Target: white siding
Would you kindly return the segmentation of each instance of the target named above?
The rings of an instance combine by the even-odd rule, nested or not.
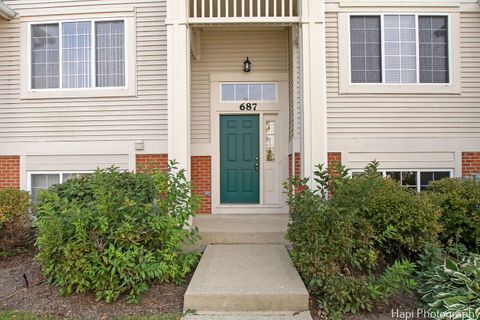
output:
[[[328,12],[326,18],[327,53],[328,127],[329,140],[340,139],[359,139],[364,138],[385,139],[385,148],[389,146],[388,139],[395,138],[406,138],[410,139],[427,138],[461,138],[480,139],[480,60],[480,11],[467,13],[463,11],[460,16],[461,32],[461,95],[451,95],[411,94],[407,95],[393,94],[360,94],[339,95],[338,20],[336,12]]]
[[[18,18],[11,21],[0,20],[0,142],[63,141],[136,140],[167,140],[166,29],[165,25],[166,9],[166,0],[112,0],[108,1],[82,0],[11,0],[5,2],[21,16],[24,13],[47,14],[51,8],[68,10],[72,9],[107,14],[114,7],[124,6],[136,9],[136,43],[127,44],[136,47],[137,61],[129,61],[137,64],[137,97],[89,98],[87,92],[84,98],[69,98],[20,100],[20,81],[28,81],[20,78],[20,41],[28,41],[28,39],[20,39],[20,23]],[[72,14],[65,17],[71,20]]]
[[[43,155],[31,155],[26,157],[26,170],[29,171],[93,171],[99,168],[107,168],[114,166],[122,170],[129,170],[129,160],[128,155],[113,155],[51,155],[47,156]]]
[[[233,27],[229,29],[225,28],[204,28],[201,37],[201,61],[192,60],[191,89],[191,129],[192,143],[210,143],[210,86],[209,73],[232,71],[237,72],[243,68],[243,62],[248,55],[253,65],[253,72],[288,72],[288,54],[287,50],[288,40],[285,28],[271,28],[261,26],[253,28]]]

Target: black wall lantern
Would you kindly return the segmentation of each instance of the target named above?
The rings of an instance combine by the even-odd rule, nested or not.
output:
[[[244,67],[243,71],[246,72],[250,72],[251,70],[252,63],[251,62],[248,57],[247,58],[244,62]]]

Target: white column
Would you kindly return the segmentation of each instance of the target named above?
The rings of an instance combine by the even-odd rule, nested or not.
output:
[[[326,72],[325,31],[325,8],[323,0],[301,0],[300,52],[301,58],[301,85],[302,89],[301,100],[302,107],[301,152],[301,157],[302,161],[301,170],[303,176],[312,178],[316,164],[327,163],[327,116],[326,93]],[[310,179],[311,187],[316,183]]]
[[[190,52],[189,35],[187,21],[187,0],[167,0],[167,41],[168,61],[167,65],[168,73],[168,157],[179,162],[179,167],[187,170],[188,177],[190,177]]]

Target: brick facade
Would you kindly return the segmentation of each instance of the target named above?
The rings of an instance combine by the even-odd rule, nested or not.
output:
[[[342,162],[342,157],[341,152],[328,152],[328,166],[332,166],[330,165],[335,162],[338,164],[341,164]]]
[[[465,177],[475,177],[480,175],[480,152],[463,152],[462,155],[462,176]]]
[[[20,188],[20,156],[0,156],[0,188]]]
[[[159,170],[163,171],[167,169],[168,159],[168,154],[136,154],[136,173],[148,173],[154,171]]]
[[[191,177],[192,183],[194,187],[194,192],[202,197],[201,205],[197,212],[199,214],[211,214],[211,156],[192,156],[191,161]]]
[[[289,163],[289,177],[291,177],[293,176],[292,172],[293,168],[293,163],[291,162],[295,161],[294,168],[295,172],[294,175],[298,177],[300,176],[301,160],[301,154],[299,153],[295,153],[295,155],[291,154],[288,155]]]

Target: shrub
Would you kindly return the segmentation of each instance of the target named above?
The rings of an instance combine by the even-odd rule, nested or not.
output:
[[[342,313],[349,312],[355,313],[360,310],[371,309],[373,301],[387,298],[401,288],[412,289],[416,283],[411,279],[414,269],[414,264],[404,261],[398,261],[388,268],[379,276],[373,276],[377,272],[379,251],[376,247],[378,236],[371,222],[364,216],[360,215],[347,204],[327,199],[326,187],[332,188],[335,192],[340,192],[348,182],[344,170],[340,168],[328,171],[319,166],[319,170],[315,174],[315,180],[321,187],[315,190],[308,188],[308,179],[290,179],[285,185],[289,196],[288,201],[291,212],[291,223],[289,224],[287,236],[293,246],[291,253],[292,260],[305,282],[310,293],[316,297],[319,305],[332,318],[339,318]]]
[[[480,245],[480,180],[470,179],[445,179],[431,183],[428,189],[433,200],[438,203],[442,210],[440,221],[443,229],[440,239],[445,243],[452,242],[458,242],[464,244],[467,248],[478,252]]]
[[[421,265],[425,267],[418,275],[420,286],[418,290],[422,297],[421,299],[424,304],[426,311],[435,319],[480,319],[480,255],[472,253],[466,255],[458,261],[439,249],[433,255],[435,259],[431,259],[432,254],[427,254],[423,255]]]
[[[28,192],[17,190],[19,189],[0,189],[0,250],[6,250],[16,246],[25,245],[32,236],[31,221],[29,216],[30,204],[30,200]]]
[[[382,254],[394,258],[400,256],[412,258],[421,253],[427,244],[436,241],[440,227],[438,221],[441,209],[430,201],[429,197],[404,188],[395,181],[389,179],[385,179],[376,172],[378,164],[372,163],[367,169],[365,174],[354,178],[342,178],[341,183],[337,182],[337,186],[331,200],[333,206],[340,208],[344,208],[354,214],[365,218],[375,230],[376,247],[380,250]]]
[[[121,172],[116,169],[100,170],[91,175],[67,181],[63,184],[55,186],[40,194],[37,210],[38,239],[37,244],[39,251],[37,258],[50,283],[59,286],[62,294],[79,293],[89,291],[95,292],[98,300],[104,299],[108,302],[115,300],[123,293],[127,293],[129,302],[138,302],[140,294],[146,291],[150,282],[168,282],[181,283],[197,262],[199,256],[194,253],[183,253],[180,248],[186,242],[195,240],[198,235],[197,229],[190,229],[188,223],[198,205],[198,199],[191,195],[191,185],[187,181],[183,170],[178,171],[171,162],[168,172],[151,175]]]

